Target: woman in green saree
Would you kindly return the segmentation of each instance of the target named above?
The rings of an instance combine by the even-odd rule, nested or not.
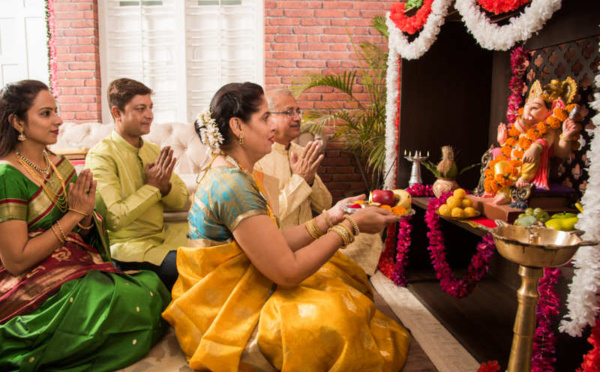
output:
[[[57,114],[56,102],[45,84],[30,79],[4,86],[0,94],[0,371],[64,370],[75,371],[108,371],[124,367],[143,357],[168,328],[159,316],[171,298],[157,276],[151,272],[140,272],[134,275],[123,274],[111,263],[101,217],[93,213],[96,183],[88,169],[78,176],[68,160],[50,153],[46,147],[56,142],[62,120]]]

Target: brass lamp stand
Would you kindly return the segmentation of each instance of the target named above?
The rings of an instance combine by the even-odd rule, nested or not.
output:
[[[538,227],[528,227],[509,225],[505,222],[496,220],[498,227],[491,230],[497,249],[501,255],[510,261],[519,264],[518,272],[521,277],[522,283],[517,293],[518,305],[513,332],[514,333],[509,360],[507,372],[531,372],[532,347],[536,326],[536,307],[539,299],[538,284],[543,275],[543,267],[555,267],[567,264],[580,246],[589,246],[599,244],[595,241],[583,241],[577,234]]]

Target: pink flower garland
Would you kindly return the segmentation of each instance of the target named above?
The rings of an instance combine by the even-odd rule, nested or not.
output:
[[[559,315],[560,309],[560,300],[554,290],[554,287],[558,281],[561,275],[560,270],[555,268],[545,268],[544,273],[544,277],[540,280],[540,284],[538,288],[540,294],[540,298],[536,308],[537,326],[533,341],[532,372],[553,372],[556,359],[556,336],[552,328],[553,324]]]
[[[59,90],[58,86],[57,65],[56,35],[55,26],[55,15],[54,6],[55,0],[47,0],[46,3],[47,32],[48,39],[49,61],[49,69],[50,89],[53,95],[58,99]]]
[[[513,123],[516,119],[518,110],[522,105],[523,101],[523,89],[525,85],[524,76],[529,60],[529,51],[525,50],[522,46],[513,49],[511,56],[511,72],[513,74],[509,83],[509,87],[512,92],[508,100],[507,119],[509,123]]]
[[[425,220],[430,231],[427,234],[430,244],[428,248],[437,277],[440,281],[440,285],[442,290],[447,293],[458,299],[468,296],[489,269],[489,262],[495,250],[495,245],[491,234],[487,234],[477,246],[477,253],[472,257],[467,274],[463,279],[459,280],[454,277],[451,269],[446,260],[445,248],[443,235],[440,229],[440,218],[436,211],[440,207],[452,193],[446,193],[439,198],[430,200],[428,204],[425,216]]]
[[[385,248],[378,265],[379,270],[387,277],[393,281],[397,285],[406,287],[407,283],[407,279],[405,275],[405,269],[408,263],[408,254],[411,243],[411,239],[410,235],[412,231],[412,227],[411,223],[412,215],[401,220],[398,229],[396,250],[394,251],[394,234],[392,233],[394,229],[394,224],[390,224],[388,228],[388,235],[386,239]],[[412,197],[433,196],[432,185],[416,184],[406,189]],[[393,256],[395,251],[397,256]]]
[[[577,369],[577,372],[600,372],[600,318],[596,318],[596,322],[591,334],[588,340],[593,347],[584,357],[581,367]]]

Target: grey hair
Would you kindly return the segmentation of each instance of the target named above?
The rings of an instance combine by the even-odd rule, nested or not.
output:
[[[266,96],[268,107],[271,111],[275,110],[275,106],[279,98],[283,96],[287,96],[294,97],[292,93],[289,89],[285,89],[283,88],[281,89],[277,89],[267,92]]]

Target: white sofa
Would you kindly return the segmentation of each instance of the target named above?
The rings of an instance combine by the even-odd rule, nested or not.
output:
[[[163,124],[152,124],[150,133],[142,138],[161,147],[171,146],[177,159],[175,171],[187,185],[192,196],[196,185],[196,178],[202,167],[208,158],[205,145],[202,144],[192,124],[180,123],[165,123]],[[79,124],[71,123],[65,123],[61,126],[57,143],[51,146],[51,151],[67,156],[74,164],[78,172],[83,169],[85,156],[88,150],[102,139],[109,135],[114,128],[114,124],[88,123]],[[182,222],[187,220],[188,205],[180,210],[165,210],[165,222]]]

